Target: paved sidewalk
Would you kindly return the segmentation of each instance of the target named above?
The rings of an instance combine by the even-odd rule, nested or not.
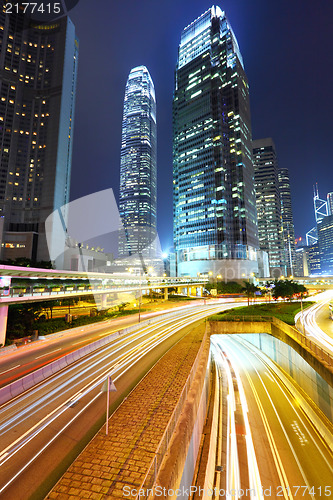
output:
[[[46,498],[62,500],[83,499],[93,499],[134,498],[130,495],[125,496],[123,488],[127,485],[127,493],[133,488],[138,488],[142,482],[148,469],[188,376],[201,344],[205,328],[204,324],[196,328],[164,355],[115,412],[109,420],[109,435],[105,436],[105,425],[69,468]]]

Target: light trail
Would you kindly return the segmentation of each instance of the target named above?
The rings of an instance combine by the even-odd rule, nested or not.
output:
[[[307,336],[311,336],[315,339],[318,344],[330,353],[333,353],[333,339],[319,327],[316,321],[316,317],[319,311],[324,307],[328,309],[328,304],[332,297],[332,292],[324,294],[320,296],[321,301],[306,309],[302,312],[299,312],[295,317],[295,325],[299,320],[302,326],[301,333],[304,326],[305,333]]]
[[[185,312],[178,318],[161,319],[157,322],[144,328],[138,324],[140,331],[129,334],[126,338],[119,338],[111,345],[105,347],[89,356],[89,362],[86,367],[87,358],[67,367],[60,375],[59,373],[11,401],[2,407],[2,414],[8,412],[7,418],[0,426],[1,445],[8,434],[16,436],[15,429],[21,434],[6,445],[0,452],[0,467],[12,460],[16,460],[15,456],[53,423],[68,411],[72,404],[87,397],[91,398],[76,415],[63,425],[52,439],[48,439],[24,465],[20,470],[15,472],[0,488],[0,494],[4,491],[74,420],[100,396],[100,392],[94,396],[93,391],[103,383],[107,375],[115,376],[115,382],[140,360],[161,343],[173,335],[180,329],[209,315],[221,310],[221,305],[201,307],[198,311]],[[22,422],[30,422],[26,427],[22,432]],[[51,402],[55,407],[43,415],[43,411],[50,409]],[[120,351],[128,349],[125,353]],[[30,402],[32,396],[34,401]]]
[[[228,395],[227,399],[228,403],[227,440],[227,465],[226,498],[238,499],[241,491],[247,489],[241,484],[238,451],[238,446],[236,436],[236,428],[235,417],[236,405],[234,385],[231,369],[231,367],[235,375],[237,382],[237,387],[239,392],[241,408],[246,432],[245,438],[247,457],[248,474],[250,494],[250,499],[256,499],[263,500],[263,490],[249,422],[248,417],[248,407],[244,389],[236,364],[228,354],[228,360],[220,345],[212,340],[212,344],[214,347],[214,355],[216,360],[219,360],[220,366],[223,366],[227,376],[228,386]],[[230,494],[231,491],[236,492],[235,496]]]
[[[297,402],[285,385],[286,377],[278,366],[264,353],[241,337],[234,335],[216,340],[228,355],[228,360],[233,359],[235,368],[241,367],[257,406],[262,421],[277,474],[280,487],[280,495],[287,499],[293,499],[297,494],[294,470],[300,473],[302,488],[306,488],[307,498],[315,498],[316,492],[322,487],[321,475],[325,470],[326,477],[333,477],[333,462],[331,453],[313,424],[299,407]],[[304,453],[313,455],[313,462],[304,464]],[[289,407],[287,420],[281,411],[285,404]],[[295,464],[294,468],[286,468],[285,463],[292,464],[291,457]],[[321,472],[316,475],[313,466],[314,462]],[[314,486],[314,476],[316,481],[316,486]],[[288,446],[283,445],[283,440]],[[287,448],[290,457],[288,459]],[[262,465],[259,462],[259,470]]]

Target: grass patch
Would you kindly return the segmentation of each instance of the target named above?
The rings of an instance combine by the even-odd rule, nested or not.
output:
[[[301,309],[301,302],[278,302],[276,303],[270,303],[247,306],[226,310],[212,316],[208,319],[216,321],[238,321],[242,320],[247,321],[255,320],[255,317],[259,316],[262,318],[273,316],[281,320],[290,325],[295,325],[294,317]],[[303,307],[304,309],[314,304],[314,302],[303,302]]]
[[[168,298],[169,301],[175,301],[173,302],[184,301],[188,301],[193,300],[202,299],[202,297],[194,297],[179,295],[169,295]]]

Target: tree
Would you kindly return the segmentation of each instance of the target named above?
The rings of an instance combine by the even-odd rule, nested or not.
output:
[[[10,337],[24,337],[32,334],[35,329],[36,331],[36,323],[40,316],[42,309],[41,303],[32,303],[30,304],[11,305],[9,308],[8,320],[8,324],[7,328],[10,335]]]
[[[255,296],[255,292],[260,291],[260,288],[255,285],[252,283],[245,281],[244,282],[244,286],[242,289],[242,290],[248,299],[248,307],[250,303],[250,297],[254,297]]]
[[[287,297],[291,301],[293,296],[296,294],[302,294],[306,292],[306,288],[302,285],[295,282],[291,280],[276,280],[274,283],[273,293],[272,294],[275,300],[276,300],[280,297],[285,300]]]
[[[116,307],[118,307],[118,311],[121,312],[123,312],[125,308],[129,303],[130,302],[123,302]]]
[[[50,318],[53,319],[53,309],[54,307],[59,305],[59,300],[48,300],[50,301],[46,301],[45,305],[43,305],[45,312],[48,308],[50,311]]]

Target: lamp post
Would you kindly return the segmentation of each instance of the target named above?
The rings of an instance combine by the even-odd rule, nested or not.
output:
[[[139,267],[139,308],[138,319],[138,323],[140,323],[141,319],[141,300],[142,296],[141,283],[141,267]],[[128,271],[131,273],[135,272],[136,275],[136,273],[133,268],[129,268]]]
[[[139,310],[138,319],[138,323],[140,323],[141,319],[141,301],[142,297],[141,282],[141,266],[139,269]]]

